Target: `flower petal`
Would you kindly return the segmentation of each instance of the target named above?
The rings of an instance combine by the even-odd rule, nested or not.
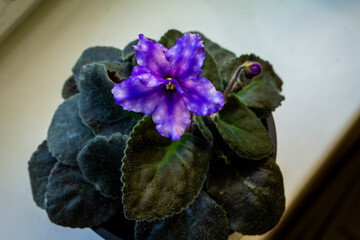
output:
[[[220,91],[216,91],[215,87],[212,84],[209,80],[203,77],[199,77],[198,81],[189,80],[181,83],[181,85],[184,91],[183,96],[185,102],[189,110],[200,116],[209,115],[217,112],[223,107],[224,103],[224,97]]]
[[[179,140],[181,136],[185,131],[191,122],[191,116],[189,111],[182,97],[182,95],[175,91],[168,91],[165,89],[165,94],[163,94],[163,100],[158,106],[152,116],[153,121],[156,123],[156,128],[160,134],[165,137],[170,137],[174,140]]]
[[[148,115],[152,114],[155,110],[159,102],[161,101],[163,92],[160,90],[164,86],[152,87],[147,87],[140,83],[139,79],[130,77],[119,84],[115,84],[112,90],[114,96],[117,104],[121,106],[126,110],[131,111],[144,113],[144,114]]]
[[[135,66],[132,71],[132,75],[131,75],[133,79],[139,79],[139,82],[145,86],[148,87],[154,87],[158,86],[163,83],[166,79],[165,79],[153,74],[149,68],[142,66]]]
[[[197,34],[186,33],[182,38],[176,40],[176,44],[165,53],[165,58],[171,63],[170,71],[171,77],[176,78],[179,82],[191,79],[196,80],[201,72],[201,68],[203,64],[205,57],[204,45],[203,44],[200,36]]]
[[[134,46],[136,58],[138,65],[146,67],[155,75],[160,76],[165,78],[168,77],[169,68],[170,64],[165,57],[165,53],[168,49],[161,44],[148,39],[142,34],[139,35],[139,40],[138,44]]]

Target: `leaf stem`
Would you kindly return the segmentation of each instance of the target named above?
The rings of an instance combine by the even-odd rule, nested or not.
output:
[[[244,64],[240,66],[237,70],[232,78],[232,79],[228,85],[225,91],[224,90],[224,94],[225,102],[232,89],[237,80],[239,75],[244,68]]]

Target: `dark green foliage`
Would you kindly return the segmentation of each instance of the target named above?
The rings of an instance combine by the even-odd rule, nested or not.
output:
[[[235,152],[221,153],[214,153],[207,181],[207,187],[209,195],[216,200],[216,202],[222,206],[227,213],[231,229],[246,235],[253,235],[262,234],[268,231],[274,227],[280,219],[285,207],[285,200],[282,173],[275,162],[271,157],[258,161],[249,161],[239,158]]]
[[[80,152],[77,159],[79,167],[87,181],[93,183],[96,189],[100,191],[105,196],[120,200],[122,195],[121,191],[122,185],[120,180],[121,176],[121,173],[120,169],[122,164],[122,159],[124,156],[124,151],[126,147],[127,136],[122,135],[119,133],[114,133],[109,139],[103,136],[98,136],[91,140]]]
[[[210,55],[206,49],[205,52],[205,59],[203,64],[202,71],[200,75],[201,76],[209,80],[215,87],[217,91],[222,91],[223,89],[223,85],[222,81],[220,77],[219,71],[217,67],[216,63],[211,55],[211,53]]]
[[[56,111],[54,115],[48,131],[48,137],[47,137],[49,149],[53,156],[63,163],[65,164],[74,166],[77,165],[76,159],[78,153],[87,142],[95,136],[90,129],[85,125],[83,123],[78,113],[78,108],[79,94],[76,94],[63,102]]]
[[[77,167],[68,166],[58,162],[51,171],[48,182],[46,196],[46,210],[51,221],[62,226],[76,227],[80,228],[97,226],[101,223],[107,220],[116,213],[116,211],[120,208],[121,204],[109,198],[102,196],[99,191],[96,190],[93,185],[86,181],[81,172]]]
[[[51,154],[48,150],[47,144],[46,140],[41,144],[39,145],[37,151],[34,152],[31,158],[28,163],[28,168],[29,172],[32,191],[34,201],[35,201],[38,206],[44,209],[46,208],[45,199],[46,186],[48,181],[48,177],[52,168],[57,162],[55,158]]]
[[[122,53],[122,51],[118,49],[111,47],[102,47],[98,46],[96,47],[92,47],[85,50],[80,57],[73,68],[74,69],[72,69],[75,81],[78,87],[80,87],[80,75],[81,69],[84,65],[92,63],[118,63],[123,62]]]
[[[171,139],[162,137],[155,129],[155,125],[152,121],[151,117],[145,117],[134,129],[129,139],[122,168],[123,174],[122,180],[124,184],[123,193],[123,200],[126,216],[132,219],[148,219],[163,218],[178,212],[187,207],[195,198],[198,194],[205,180],[210,158],[209,146],[207,142],[200,137],[193,134],[185,133],[179,141],[172,141]]]
[[[180,213],[164,219],[165,220],[157,220],[149,222],[147,221],[137,221],[135,228],[135,238],[138,240],[156,240],[160,239],[175,240],[202,239],[200,240],[227,240],[229,232],[228,221],[226,217],[226,214],[222,208],[204,192],[201,192],[192,204],[186,209]]]
[[[232,52],[219,46],[219,45],[213,42],[204,36],[202,33],[194,31],[193,33],[195,33],[199,34],[204,42],[204,45],[206,49],[213,57],[220,71],[224,64],[225,64],[237,56]]]
[[[123,58],[123,59],[128,61],[132,61],[132,59],[135,55],[135,53],[133,47],[135,45],[137,45],[139,40],[137,39],[132,41],[127,45],[126,45],[122,52]]]
[[[213,134],[210,128],[209,127],[210,124],[213,124],[213,122],[210,118],[209,116],[200,116],[194,115],[194,120],[195,120],[197,124],[199,129],[201,132],[204,138],[206,138],[208,141],[213,142]]]
[[[142,118],[142,114],[136,114],[126,111],[120,106],[116,105],[115,99],[111,91],[113,87],[113,83],[109,80],[106,67],[111,67],[111,71],[116,70],[116,64],[108,65],[95,63],[84,66],[82,73],[80,75],[80,87],[79,112],[80,116],[84,122],[86,124],[97,134],[108,136],[115,132],[119,132],[123,134],[129,134],[135,124]]]
[[[177,39],[182,37],[183,35],[184,34],[179,31],[174,29],[170,29],[172,30],[169,30],[162,36],[158,42],[162,44],[165,47],[169,49],[175,45]]]
[[[243,103],[234,96],[229,96],[225,105],[215,116],[215,122],[220,134],[226,142],[240,157],[256,160],[269,156],[273,152],[274,148],[273,144],[265,128],[255,114],[248,109]]]
[[[253,79],[240,91],[235,95],[249,108],[254,111],[259,118],[266,118],[280,105],[284,98],[280,93],[282,85],[281,79],[277,76],[272,67],[269,63],[254,55],[242,55],[241,57],[233,59],[224,66],[221,73],[227,84],[231,79],[234,73],[238,67],[242,64],[247,61],[254,61],[259,62],[262,66],[262,73],[258,76]]]
[[[65,100],[79,92],[79,91],[75,82],[75,80],[73,76],[71,76],[64,84],[62,90],[62,96]]]
[[[131,228],[127,236],[133,232],[134,221],[128,219],[142,220],[136,223],[136,239],[228,239],[229,229],[245,234],[262,234],[274,227],[284,211],[285,201],[282,175],[274,160],[270,157],[274,150],[274,145],[260,119],[268,117],[281,103],[284,98],[281,94],[282,82],[269,63],[254,55],[244,55],[238,58],[232,53],[198,33],[202,38],[205,48],[205,58],[201,75],[211,81],[218,91],[223,91],[237,69],[246,61],[256,61],[262,65],[262,73],[251,80],[241,74],[238,83],[222,109],[216,114],[202,117],[192,114],[192,123],[178,142],[163,137],[158,133],[150,116],[126,111],[117,105],[111,91],[114,85],[120,83],[131,75],[133,67],[137,64],[133,47],[139,40],[129,43],[123,51],[110,47],[95,47],[85,50],[73,68],[73,76],[66,81],[61,93],[65,100],[56,111],[49,128],[47,140],[40,145],[29,161],[29,173],[34,200],[39,207],[45,208],[51,221],[62,226],[79,227],[109,226],[119,228]],[[170,30],[158,41],[170,49],[183,34],[176,30]],[[114,222],[105,222],[111,218]]]

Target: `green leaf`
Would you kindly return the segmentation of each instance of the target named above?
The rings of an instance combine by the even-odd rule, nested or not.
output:
[[[80,152],[77,159],[79,167],[87,181],[93,183],[96,189],[100,191],[104,196],[113,198],[117,200],[120,200],[122,196],[121,187],[122,189],[122,184],[120,180],[121,176],[121,172],[120,170],[128,137],[120,134],[121,133],[114,133],[109,139],[103,136],[97,136],[88,143]]]
[[[245,86],[245,87],[235,95],[244,103],[253,111],[254,111],[259,118],[265,118],[269,116],[281,103],[285,98],[280,94],[282,85],[281,79],[277,76],[269,62],[265,61],[258,57],[252,54],[253,55],[242,55],[241,57],[234,59],[225,66],[222,71],[222,74],[226,80],[226,82],[229,82],[237,68],[245,62],[248,61],[254,61],[259,62],[262,66],[262,73],[258,76],[251,80],[249,84]]]
[[[205,50],[205,59],[202,67],[202,71],[200,75],[201,76],[207,79],[215,86],[216,90],[221,91],[223,90],[223,85],[222,81],[220,77],[219,71],[216,63],[211,55],[211,53],[210,55],[206,49]]]
[[[253,235],[262,234],[270,230],[277,224],[281,217],[285,207],[285,200],[282,173],[275,162],[271,157],[258,161],[247,161],[238,157],[235,152],[228,152],[222,155],[214,153],[207,180],[207,191],[212,198],[223,207],[227,214],[230,224],[231,229],[246,235]],[[228,159],[228,165],[222,159],[225,154]]]
[[[162,239],[170,239],[185,240],[190,239],[213,240],[213,239],[220,240],[227,240],[229,233],[228,221],[226,217],[226,214],[222,208],[204,192],[201,192],[192,204],[185,210],[180,213],[164,219],[165,220],[157,220],[149,222],[147,221],[137,221],[135,228],[135,239],[139,240]]]
[[[65,100],[78,93],[79,93],[79,91],[75,82],[75,80],[73,76],[70,77],[70,78],[66,80],[63,86],[62,91],[62,96]]]
[[[110,65],[98,64],[89,64],[83,67],[80,78],[81,79],[80,84],[81,87],[79,105],[79,113],[85,124],[89,126],[96,134],[110,136],[115,132],[119,132],[126,135],[130,133],[135,124],[141,119],[143,115],[129,112],[116,104],[114,97],[111,91],[113,87],[113,83],[108,78],[106,66]]]
[[[210,54],[205,45],[205,58],[200,76],[207,78],[215,87],[218,91],[224,90],[223,89],[223,85],[217,65],[217,64],[211,54]],[[184,34],[178,31],[179,30],[171,29],[162,36],[159,42],[159,43],[163,44],[166,48],[170,48],[174,46],[176,43],[177,39],[182,37],[183,35]]]
[[[51,171],[48,182],[46,196],[47,212],[50,220],[58,225],[81,228],[97,226],[108,219],[115,214],[117,210],[121,207],[121,203],[115,201],[110,198],[103,197],[89,182],[87,182],[84,178],[80,170],[76,167],[67,166],[58,162]]]
[[[137,39],[130,42],[130,43],[126,45],[122,52],[123,58],[123,59],[127,61],[131,61],[134,56],[135,56],[135,52],[133,46],[138,44],[139,39]]]
[[[48,144],[49,149],[53,156],[60,161],[65,164],[74,166],[77,165],[76,159],[78,153],[88,141],[94,137],[94,135],[90,129],[85,125],[83,123],[78,113],[78,108],[79,94],[76,94],[63,102],[58,108],[55,113],[53,117],[52,121],[49,127],[47,136]]]
[[[105,67],[108,77],[109,80],[114,83],[120,83],[124,80],[128,78],[131,74],[133,66],[132,63],[128,62],[123,62],[121,63],[103,63]]]
[[[75,81],[78,87],[80,87],[80,72],[82,67],[87,64],[94,63],[102,63],[106,62],[117,63],[123,62],[123,58],[122,57],[123,55],[121,50],[111,47],[102,47],[98,46],[96,47],[92,47],[85,50],[80,57],[72,69]],[[81,92],[81,87],[80,90]]]
[[[192,31],[192,33],[196,33],[199,34],[204,42],[205,49],[212,55],[219,69],[220,70],[224,64],[231,60],[231,59],[236,58],[236,55],[232,52],[219,46],[219,45],[213,42],[207,38],[201,33],[200,32]]]
[[[29,172],[32,191],[34,201],[39,207],[44,209],[46,208],[45,199],[46,186],[48,181],[48,177],[52,168],[53,168],[57,161],[51,154],[48,150],[47,144],[46,140],[41,144],[39,145],[37,150],[33,154],[31,158],[28,163],[28,168]]]
[[[213,142],[213,135],[210,128],[209,127],[210,124],[213,124],[213,122],[210,118],[209,116],[202,116],[194,115],[194,119],[196,122],[204,138],[211,142]]]
[[[228,145],[242,158],[257,160],[268,156],[273,152],[274,148],[273,144],[269,136],[267,131],[255,114],[248,109],[243,103],[234,96],[230,94],[223,108],[215,115],[215,122],[220,134]]]
[[[169,49],[175,45],[177,39],[182,37],[183,35],[183,33],[179,31],[174,29],[170,29],[160,38],[159,43],[160,43],[165,47]]]
[[[163,137],[158,133],[150,116],[146,116],[134,129],[130,136],[123,163],[122,169],[123,173],[122,182],[124,183],[123,192],[123,202],[126,216],[131,219],[151,219],[162,218],[179,212],[186,207],[193,201],[200,191],[205,180],[208,167],[210,154],[209,143],[196,135],[187,133],[183,134],[180,140],[176,141]]]

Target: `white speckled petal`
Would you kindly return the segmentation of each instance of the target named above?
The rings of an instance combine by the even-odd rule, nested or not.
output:
[[[170,71],[170,76],[176,78],[180,82],[185,81],[190,79],[197,80],[199,76],[205,57],[204,45],[203,44],[200,36],[197,34],[186,33],[182,38],[176,40],[176,44],[165,53],[165,55],[168,61],[171,62]]]
[[[112,90],[115,99],[117,104],[121,106],[126,110],[131,111],[144,113],[144,114],[148,115],[152,114],[155,110],[157,106],[162,99],[162,94],[165,94],[160,90],[164,87],[162,85],[155,87],[147,87],[140,83],[138,79],[134,79],[130,77],[119,84],[115,84]]]
[[[165,79],[153,74],[149,68],[142,66],[135,66],[132,71],[132,75],[131,75],[133,79],[138,79],[140,83],[147,87],[154,87],[158,86],[167,80]]]
[[[148,39],[142,34],[139,35],[139,40],[138,44],[134,46],[136,58],[138,65],[146,67],[151,71],[153,75],[162,77],[167,78],[169,73],[170,65],[169,61],[165,57],[165,53],[168,49],[161,44]]]
[[[220,91],[216,91],[215,87],[212,84],[209,80],[203,77],[199,77],[197,81],[190,80],[180,83],[184,91],[182,95],[187,106],[190,111],[200,116],[209,115],[217,112],[223,107],[224,103],[224,97]]]
[[[161,101],[152,116],[153,121],[156,123],[156,128],[160,134],[165,137],[170,137],[174,140],[179,140],[181,136],[185,131],[188,126],[190,125],[191,121],[191,116],[189,111],[182,97],[182,95],[175,91],[170,92],[165,90],[167,94],[163,94],[163,101]]]

